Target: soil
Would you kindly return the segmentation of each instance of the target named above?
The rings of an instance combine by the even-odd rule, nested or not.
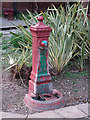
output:
[[[71,106],[84,103],[90,102],[88,94],[88,89],[89,71],[90,63],[88,61],[84,63],[86,64],[85,65],[84,72],[79,72],[79,70],[71,66],[67,66],[63,71],[61,74],[59,74],[53,75],[54,69],[51,69],[50,71],[52,78],[53,88],[57,89],[59,91],[63,94],[65,101],[65,107],[67,106]],[[16,80],[15,76],[13,77],[10,71],[7,71],[3,73],[2,78],[2,111],[6,112],[10,112],[22,114],[28,114],[26,113],[32,114],[36,112],[37,111],[31,110],[33,109],[28,109],[25,105],[23,101],[25,96],[28,92],[28,82],[29,76],[25,81],[26,78],[22,76],[23,80],[24,78],[24,83],[25,83],[27,87],[24,87],[22,83],[18,76]],[[27,73],[28,75],[26,77],[31,74],[30,73],[31,69],[29,69]],[[22,73],[25,73],[24,68]],[[11,72],[13,70],[12,68]],[[26,71],[26,68],[25,69]]]

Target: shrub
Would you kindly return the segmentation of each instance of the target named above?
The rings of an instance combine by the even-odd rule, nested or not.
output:
[[[53,6],[50,10],[50,8],[46,11],[48,12],[43,13],[43,15],[45,19],[45,23],[46,23],[51,26],[52,30],[49,40],[50,40],[49,47],[49,55],[50,65],[58,70],[59,74],[60,73],[70,60],[76,56],[77,54],[81,59],[81,69],[83,72],[83,58],[84,60],[86,54],[86,57],[89,53],[89,48],[88,31],[88,23],[87,12],[88,6],[87,8],[83,8],[82,4],[78,4],[80,3],[76,4],[73,4],[70,8],[69,4],[67,4],[66,9],[62,7],[62,4],[57,10],[56,8],[53,4]]]
[[[83,60],[89,53],[89,49],[88,30],[88,23],[87,12],[88,6],[87,8],[83,8],[82,4],[78,3],[79,4],[73,4],[71,7],[68,3],[66,7],[67,8],[63,8],[61,4],[57,10],[56,8],[53,4],[52,8],[48,8],[46,12],[42,12],[39,14],[37,13],[33,17],[33,14],[29,11],[27,10],[28,13],[30,18],[31,18],[30,20],[23,14],[22,13],[22,18],[23,20],[26,24],[29,29],[30,25],[35,24],[38,22],[37,17],[41,14],[44,18],[44,23],[51,26],[52,30],[52,31],[49,38],[49,60],[50,66],[54,68],[60,73],[70,60],[76,56],[79,56],[81,59],[81,68],[83,71]],[[14,57],[16,57],[17,52],[17,50],[19,54],[17,58],[14,59],[19,62],[15,62],[20,65],[19,72],[20,70],[24,64],[26,64],[31,63],[27,60],[31,60],[32,56],[32,48],[31,50],[32,44],[32,39],[31,32],[27,30],[21,25],[15,27],[21,31],[21,33],[17,34],[11,32],[12,35],[13,33],[13,37],[11,37],[10,41],[14,41],[12,43],[13,48],[14,46],[16,51]],[[31,67],[31,64],[30,65]]]

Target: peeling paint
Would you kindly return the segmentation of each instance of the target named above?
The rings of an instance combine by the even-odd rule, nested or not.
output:
[[[30,75],[31,80],[29,82],[29,92],[30,93],[26,94],[24,101],[27,106],[32,108],[36,110],[42,110],[40,111],[47,110],[56,109],[64,106],[64,102],[63,95],[58,91],[54,89],[53,88],[51,80],[51,77],[49,71],[49,65],[48,60],[49,46],[48,48],[49,43],[48,38],[51,31],[51,30],[50,26],[48,26],[44,25],[42,21],[43,21],[43,17],[41,16],[39,16],[38,21],[39,21],[35,26],[31,26],[30,28],[33,39],[32,54],[32,68],[31,77]]]

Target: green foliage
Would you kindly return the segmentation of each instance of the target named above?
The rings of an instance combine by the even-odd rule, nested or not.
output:
[[[23,19],[22,14],[24,14],[27,19],[31,19],[31,18],[27,12],[23,13],[18,12],[16,16],[16,19],[21,20]],[[37,13],[35,12],[31,14],[33,14],[34,17]]]
[[[29,67],[33,66],[32,65],[32,39],[31,32],[27,30],[21,25],[18,26],[14,24],[15,26],[19,31],[18,33],[9,32],[13,35],[8,39],[8,42],[11,47],[12,51],[8,54],[8,58],[10,65],[6,70],[9,69],[14,66],[18,66],[19,67],[15,67],[17,72],[20,73],[20,71],[24,64],[25,65]],[[27,15],[26,17],[23,13],[22,15],[22,19],[25,23],[28,28],[29,28],[32,23],[32,22],[28,20]],[[30,15],[29,16],[31,19],[32,20],[31,16],[32,18],[32,15],[34,20],[36,19],[37,22],[37,19],[35,18],[34,18],[33,14],[29,13],[29,11],[27,10]],[[35,16],[37,17],[40,15]]]
[[[89,21],[87,16],[88,6],[85,8],[84,9],[82,5],[79,5],[78,8],[77,13],[77,17],[74,19],[78,20],[78,23],[75,23],[77,29],[74,31],[76,36],[77,36],[77,38],[76,43],[80,51],[79,52],[79,56],[78,56],[80,60],[80,67],[81,69],[79,70],[83,71],[83,63],[84,59],[87,59],[90,54],[90,48],[89,50],[90,46],[89,38],[90,34],[89,36],[90,30],[89,28],[90,20]]]
[[[74,92],[78,92],[78,90],[76,89],[74,89]]]
[[[1,10],[0,12],[0,17],[3,17],[4,15]]]
[[[39,21],[37,19],[41,14],[44,18],[44,20],[43,22],[48,25],[51,26],[52,30],[51,34],[50,32],[49,43],[49,59],[50,67],[54,68],[60,73],[70,60],[76,56],[79,56],[81,60],[81,68],[83,72],[83,60],[90,54],[89,51],[89,45],[90,45],[88,37],[89,25],[87,16],[87,12],[88,6],[87,8],[83,8],[82,4],[78,3],[79,4],[73,4],[71,7],[68,3],[65,9],[64,9],[61,4],[60,7],[58,9],[53,5],[52,4],[52,8],[48,8],[46,12],[41,12],[40,14],[36,13],[35,14],[35,15],[28,10],[27,10],[30,21],[27,16],[27,15],[22,14],[22,19],[25,23],[28,28],[31,26],[29,25],[35,24]],[[32,48],[31,50],[32,44],[32,39],[31,32],[27,30],[21,25],[17,26],[18,25],[15,25],[16,27],[20,32],[16,34],[11,32],[12,35],[10,39],[12,46],[12,48],[16,51],[13,55],[15,60],[18,59],[19,59],[17,63],[18,64],[21,66],[24,64],[28,63],[26,62],[30,63],[29,60],[31,61],[32,55]],[[18,58],[15,58],[17,55],[16,53],[19,53]],[[28,52],[25,51],[27,50]],[[21,67],[20,68],[21,70]]]
[[[57,76],[52,76],[52,79],[55,80],[57,79]]]
[[[65,77],[69,78],[72,77],[76,78],[80,78],[84,76],[88,76],[90,74],[86,71],[82,71],[84,72],[78,72],[74,73],[70,72],[65,72]],[[75,84],[74,82],[73,84]]]
[[[1,38],[3,36],[3,32],[1,32],[0,35]]]
[[[12,36],[8,39],[8,45],[10,48],[10,52],[11,53],[7,54],[9,63],[10,63],[10,66],[5,70],[9,69],[14,66],[19,66],[15,68],[17,69],[15,70],[19,73],[24,64],[25,65],[26,65],[30,67],[32,66],[32,61],[31,63],[32,57],[32,40],[31,33],[28,32],[23,26],[19,25],[18,28],[20,31],[21,32],[15,33],[11,32]]]
[[[2,47],[3,51],[4,49],[8,49],[9,48],[8,45],[3,45]]]
[[[83,69],[83,64],[84,54],[89,51],[89,46],[88,48],[89,41],[87,40],[88,36],[87,33],[88,22],[87,13],[85,11],[89,8],[85,9],[81,6],[83,5],[81,4],[77,3],[79,4],[74,4],[70,7],[68,3],[66,7],[66,13],[65,10],[62,6],[62,4],[57,10],[56,8],[53,4],[53,6],[50,10],[50,8],[46,11],[48,12],[43,13],[43,15],[45,19],[44,21],[51,26],[52,30],[49,40],[50,40],[49,47],[49,55],[50,65],[58,70],[58,72],[61,72],[65,66],[66,66],[69,61],[77,55],[81,56],[81,69]],[[78,46],[79,50],[77,52],[76,50]],[[83,44],[84,42],[84,46]],[[81,54],[80,52],[81,50]]]
[[[9,38],[9,40],[13,47],[18,48],[19,46],[19,44],[18,43],[20,39],[18,38],[13,35]]]
[[[65,72],[65,76],[69,78],[70,77],[77,77],[75,73],[67,72]]]
[[[0,43],[1,47],[2,45],[2,50],[7,50],[9,47],[8,41],[9,37],[3,37],[2,35],[2,41]]]
[[[16,19],[21,20],[22,20],[22,14],[18,12],[16,16]]]
[[[19,73],[24,64],[25,66],[25,64],[29,67],[31,67],[32,63],[31,65],[32,51],[29,45],[28,44],[26,49],[25,49],[21,47],[15,50],[14,53],[15,54],[9,55],[8,54],[8,58],[10,65],[10,67],[9,67],[5,70],[9,69],[14,66],[17,66],[16,69],[17,72]]]
[[[73,81],[73,84],[76,84],[76,81]]]

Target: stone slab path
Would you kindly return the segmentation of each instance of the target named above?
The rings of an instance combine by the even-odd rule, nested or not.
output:
[[[1,17],[0,18],[0,28],[8,28],[12,27],[10,28],[16,27],[11,23],[14,23],[16,25],[20,25],[25,26],[25,24],[23,20],[8,20],[7,18]]]
[[[15,26],[16,24],[18,26],[19,25],[26,26],[26,25],[23,20],[8,20],[7,18],[1,17],[0,18],[0,33],[3,32],[3,35],[10,35],[10,32],[14,32],[15,33],[19,31],[16,29],[15,30]],[[30,30],[27,28],[25,28],[29,30],[28,31]],[[34,22],[32,21],[31,21],[32,23]],[[14,24],[15,24],[15,25],[14,25]]]
[[[86,119],[90,120],[90,111],[89,110],[90,104],[86,103],[87,104],[78,104],[80,105],[66,107],[54,110],[41,112],[39,113],[30,114],[28,115],[29,114],[25,115],[19,114],[15,114],[8,112],[0,112],[1,119],[2,118],[23,118],[23,120],[28,120],[28,118],[55,118],[55,120],[59,118],[63,118],[65,120],[65,118],[76,118],[80,120],[81,117],[81,120],[88,120]]]

